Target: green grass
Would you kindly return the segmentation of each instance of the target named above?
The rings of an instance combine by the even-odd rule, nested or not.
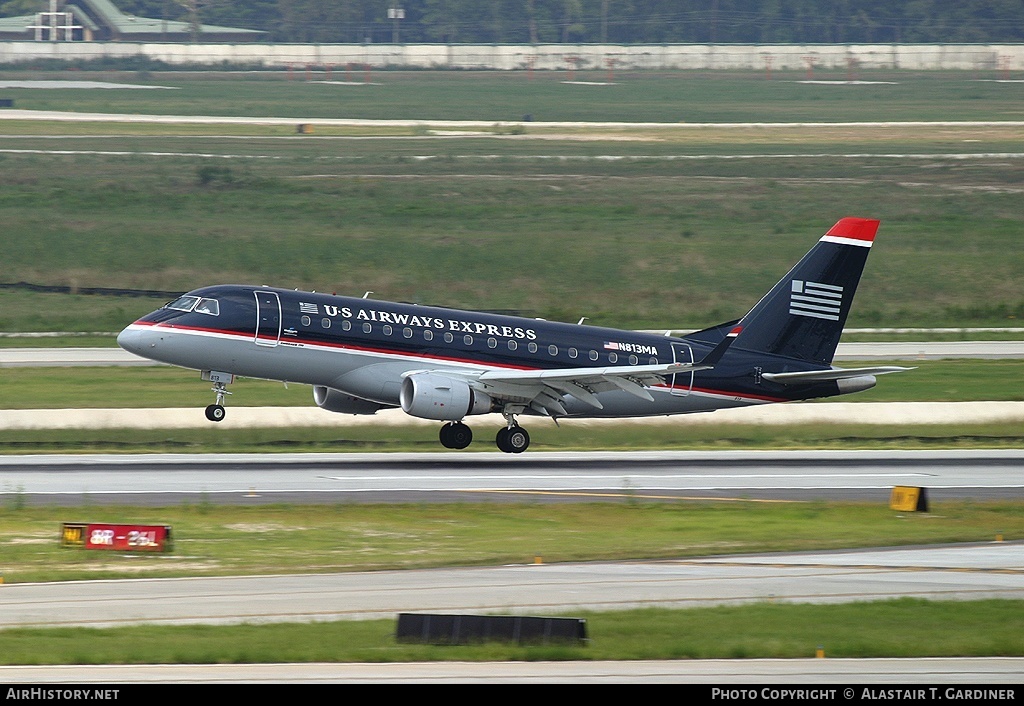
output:
[[[6,394],[0,400],[0,409],[126,408],[200,407],[210,403],[210,384],[200,380],[197,372],[166,366],[137,367],[29,367],[4,369],[3,376]],[[964,360],[860,361],[841,363],[844,368],[898,363],[914,370],[879,378],[877,386],[869,391],[841,398],[851,402],[885,402],[1024,401],[1024,388],[1006,383],[1020,376],[1024,363],[1017,360]],[[313,404],[310,386],[242,378],[232,386],[231,406],[308,406]]]
[[[1020,94],[1017,86],[976,80],[997,77],[997,73],[881,71],[861,72],[861,80],[896,81],[896,85],[827,86],[802,83],[804,71],[774,72],[770,82],[763,72],[617,72],[613,86],[566,85],[566,72],[534,72],[532,81],[526,72],[378,71],[371,74],[374,85],[339,86],[305,81],[300,71],[289,82],[285,70],[261,74],[153,72],[88,72],[31,74],[7,71],[3,78],[76,78],[175,87],[179,90],[60,90],[4,89],[5,96],[15,98],[17,108],[85,112],[202,115],[242,115],[305,118],[327,117],[376,119],[518,121],[528,114],[535,121],[712,122],[757,121],[928,120],[1011,120],[1019,109]],[[606,81],[605,72],[577,72],[577,81]],[[846,71],[819,72],[818,80],[847,80]],[[333,80],[343,80],[344,72],[334,70]],[[352,80],[363,81],[366,75],[356,71]],[[327,78],[321,71],[314,78]]]
[[[896,513],[881,499],[876,503],[680,500],[647,497],[631,490],[625,477],[619,496],[588,503],[466,503],[290,505],[219,505],[212,501],[164,507],[102,506],[92,504],[85,493],[81,507],[38,507],[21,504],[16,493],[6,494],[0,513],[0,567],[6,583],[141,577],[215,576],[360,571],[533,563],[538,556],[546,563],[680,558],[697,556],[967,542],[1024,539],[1024,507],[1018,502],[933,502],[930,514]],[[61,547],[58,540],[61,523],[73,521],[172,525],[175,551],[168,554],[132,555]]]
[[[748,424],[688,425],[685,417],[664,424],[628,424],[589,426],[581,422],[563,421],[558,429],[549,423],[531,422],[531,452],[675,450],[793,449],[889,449],[1020,448],[1024,438],[1019,422],[931,425],[856,425],[846,424],[756,425]],[[16,454],[61,453],[246,453],[444,452],[437,442],[437,426],[345,426],[338,428],[274,428],[228,429],[211,426],[177,430],[117,429],[87,430],[70,429],[0,430],[0,453]],[[496,428],[476,427],[477,439],[468,451],[493,451],[492,435]],[[200,407],[196,407],[196,420],[205,421]]]
[[[2,630],[5,648],[0,654],[0,664],[172,664],[302,662],[505,661],[811,658],[821,649],[828,658],[877,658],[1023,656],[1024,648],[1024,602],[1008,600],[956,602],[898,600],[838,605],[805,605],[763,604],[680,610],[656,609],[595,613],[580,611],[571,615],[586,621],[588,641],[584,646],[557,644],[512,645],[497,642],[463,646],[437,646],[401,643],[396,640],[394,620],[340,621],[330,623],[223,626],[142,626],[107,629],[70,628]]]
[[[1017,153],[1024,131],[1021,127],[852,127],[548,129],[524,123],[525,133],[436,139],[431,128],[327,128],[298,137],[290,125],[269,127],[2,122],[0,129],[0,207],[6,243],[0,279],[79,287],[106,286],[182,291],[219,281],[254,282],[353,294],[477,309],[512,309],[533,316],[633,328],[674,328],[715,324],[744,314],[837,218],[847,215],[879,216],[884,223],[849,322],[851,326],[1011,325],[1024,319],[1024,253],[1017,243],[1024,221],[1018,201],[1024,161],[1000,153]],[[163,75],[139,80],[173,81],[180,91],[73,91],[60,96],[14,88],[19,107],[125,112],[376,117],[512,118],[687,121],[1012,119],[1023,103],[1013,86],[974,82],[965,73],[902,74],[900,86],[822,87],[741,74],[636,74],[608,91],[578,91],[550,75],[531,83],[522,76],[487,72],[386,72],[380,87],[342,87],[284,81],[283,76]],[[0,330],[116,330],[154,302],[4,292],[0,297]],[[134,80],[130,73],[94,76]]]
[[[193,163],[120,166],[132,178],[95,176],[104,158],[88,157],[78,167],[81,177],[55,176],[59,164],[12,164],[0,174],[0,205],[11,240],[0,269],[0,279],[79,287],[113,286],[180,291],[217,282],[262,283],[359,295],[370,289],[380,298],[479,309],[508,309],[546,318],[634,328],[677,328],[681,325],[709,325],[742,316],[839,217],[853,213],[879,216],[884,223],[849,322],[850,326],[1011,325],[1024,319],[1024,282],[1015,274],[1024,268],[1016,241],[1023,218],[1013,196],[996,193],[952,195],[942,185],[916,190],[881,181],[843,185],[827,209],[820,206],[820,187],[811,179],[783,185],[778,179],[661,177],[572,179],[567,177],[470,179],[428,174],[416,179],[334,178],[198,187]],[[65,309],[56,295],[19,295],[9,314],[0,309],[0,330],[116,330],[155,302],[82,300]],[[10,183],[14,173],[36,172],[38,181],[28,186]]]
[[[6,583],[40,581],[425,568],[439,566],[573,561],[655,559],[768,552],[1024,539],[1024,508],[1016,502],[935,502],[929,514],[894,513],[881,504],[824,502],[777,503],[649,500],[624,488],[617,501],[576,505],[502,504],[423,505],[223,506],[204,501],[160,508],[92,505],[86,495],[80,508],[25,507],[16,492],[7,495],[0,516],[0,570]],[[3,630],[2,664],[92,664],[413,661],[807,658],[821,648],[829,657],[1024,656],[1021,601],[997,600],[946,602],[901,600],[821,606],[770,603],[680,610],[656,609],[598,613],[571,611],[588,622],[587,646],[489,644],[448,647],[401,644],[394,639],[394,621],[375,621],[227,626],[141,626],[105,629],[69,628],[14,628]],[[171,524],[176,544],[171,554],[137,556],[63,548],[57,543],[61,521],[91,521]]]
[[[160,508],[84,506],[78,509],[13,507],[0,508],[0,566],[6,582],[341,571],[521,563],[637,559],[663,559],[758,552],[987,541],[1024,539],[1024,508],[1013,502],[934,502],[930,515],[894,513],[879,503],[652,502],[629,497],[618,503],[557,504],[355,505],[238,507],[202,503]],[[341,621],[328,623],[225,626],[141,626],[105,629],[67,628],[14,628],[2,630],[1,664],[232,663],[346,661],[680,659],[812,657],[820,646],[829,657],[1024,656],[1022,602],[1007,600],[944,602],[901,599],[839,605],[761,604],[678,610],[650,609],[619,612],[571,612],[587,621],[589,643],[585,646],[492,644],[442,647],[397,643],[393,621]],[[58,545],[59,523],[70,520],[172,524],[175,546],[172,554],[137,556],[63,548]]]

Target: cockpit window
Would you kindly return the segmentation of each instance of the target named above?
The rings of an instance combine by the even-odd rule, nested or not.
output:
[[[185,295],[165,305],[165,308],[186,312],[191,311],[199,300],[198,297]]]
[[[217,299],[201,298],[195,308],[195,312],[202,313],[215,316],[219,316],[219,303]]]

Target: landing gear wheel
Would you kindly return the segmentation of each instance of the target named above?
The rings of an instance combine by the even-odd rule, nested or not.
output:
[[[223,405],[217,404],[211,404],[205,408],[205,414],[207,419],[213,422],[220,422],[226,417],[226,411]]]
[[[444,425],[440,430],[439,438],[442,445],[447,448],[454,449],[463,449],[469,446],[472,441],[472,430],[465,424],[461,422],[455,422]]]
[[[529,435],[523,427],[516,426],[499,429],[496,436],[496,444],[499,450],[508,453],[521,453],[528,448],[530,441]]]
[[[508,453],[512,452],[508,442],[509,430],[507,427],[501,427],[496,434],[495,442],[498,449],[503,452]]]
[[[225,418],[226,414],[224,403],[226,396],[232,394],[226,388],[226,383],[222,380],[217,380],[211,390],[216,393],[216,399],[215,403],[210,405],[205,408],[205,414],[207,419],[213,422],[220,422]],[[203,379],[208,379],[212,378],[214,373],[207,371],[203,371]],[[227,374],[217,373],[219,377]],[[233,381],[233,376],[230,377]]]

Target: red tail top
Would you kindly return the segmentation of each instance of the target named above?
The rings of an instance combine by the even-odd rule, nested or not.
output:
[[[840,220],[826,233],[826,237],[843,238],[862,241],[869,243],[873,241],[880,223],[880,220],[849,217]]]

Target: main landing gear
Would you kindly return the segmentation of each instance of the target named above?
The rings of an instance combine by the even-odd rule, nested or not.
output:
[[[518,425],[514,418],[509,418],[509,425],[498,430],[495,440],[498,449],[506,453],[522,453],[527,449],[530,443],[530,437],[527,431]],[[443,446],[450,449],[463,449],[469,446],[473,437],[472,430],[467,425],[461,422],[451,422],[441,427],[439,434],[440,441]]]
[[[513,422],[513,425],[499,429],[496,436],[496,444],[499,450],[508,453],[521,453],[527,449],[530,442],[530,438],[528,432],[517,424]]]
[[[469,446],[472,441],[473,436],[472,431],[467,425],[461,422],[451,422],[441,427],[439,435],[440,442],[444,447],[452,449],[463,449]]]

